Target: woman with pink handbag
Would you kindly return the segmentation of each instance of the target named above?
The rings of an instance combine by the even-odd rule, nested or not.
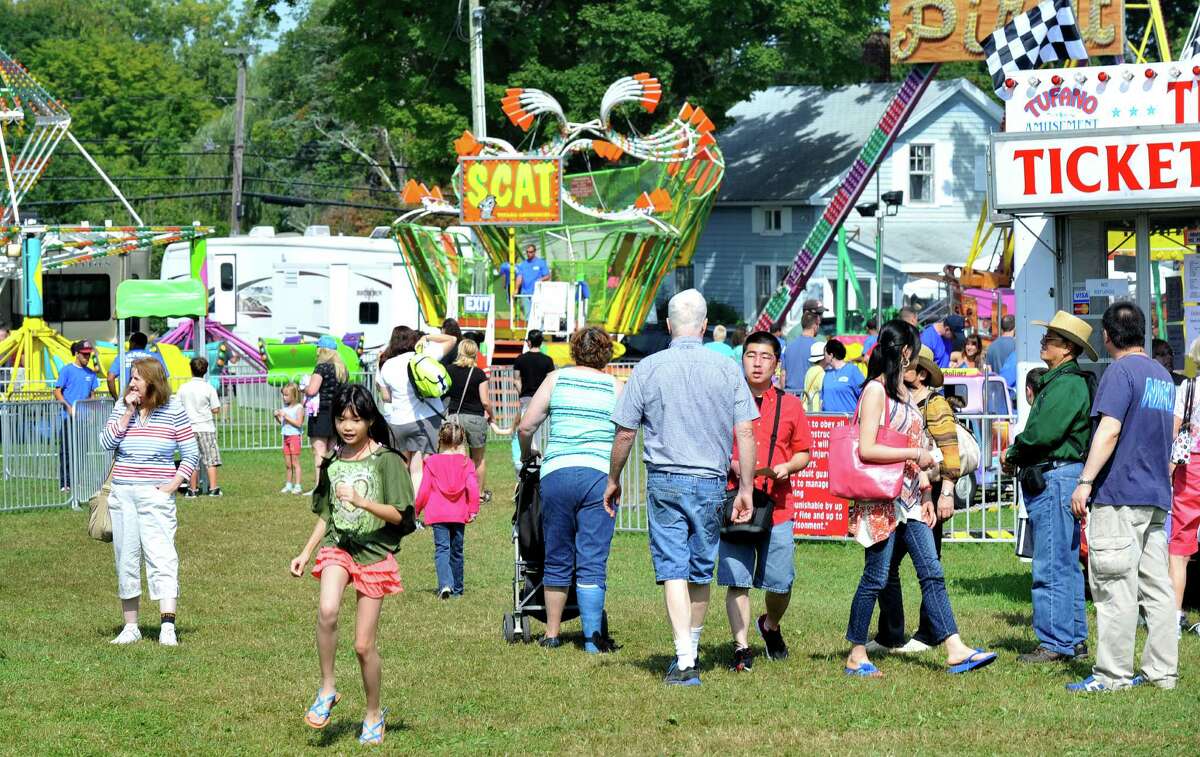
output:
[[[958,635],[931,529],[935,516],[927,470],[936,463],[920,439],[922,425],[919,411],[912,404],[902,375],[916,361],[920,345],[919,331],[903,320],[892,320],[883,326],[869,363],[868,373],[855,422],[848,426],[858,434],[832,439],[830,454],[830,491],[853,498],[849,520],[852,534],[866,549],[864,570],[852,602],[846,638],[853,645],[843,671],[850,676],[876,678],[884,675],[869,659],[866,647],[870,624],[879,594],[886,583],[898,522],[906,523],[903,535],[921,584],[923,609],[929,617],[936,638],[946,647],[948,673],[963,673],[982,668],[996,660],[996,654],[967,646]]]

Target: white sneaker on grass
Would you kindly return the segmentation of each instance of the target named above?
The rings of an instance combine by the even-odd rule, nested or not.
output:
[[[281,489],[279,493],[288,494],[293,492],[293,487],[291,483],[285,483],[285,486]]]
[[[914,638],[910,638],[910,640],[903,645],[892,650],[902,654],[912,654],[924,652],[929,650],[933,647]]]
[[[160,645],[167,646],[178,646],[175,625],[172,623],[165,623],[161,626],[159,640]]]
[[[118,635],[110,641],[111,644],[122,645],[128,645],[140,640],[142,637],[140,630],[136,624],[126,624]]]

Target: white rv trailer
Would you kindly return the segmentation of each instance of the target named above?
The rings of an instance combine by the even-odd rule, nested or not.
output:
[[[275,232],[272,227],[255,227],[246,236],[211,238],[207,241],[208,284],[210,295],[210,317],[253,345],[259,338],[316,337],[323,334],[363,333],[365,351],[375,352],[385,347],[393,328],[398,325],[426,328],[415,294],[414,283],[394,240],[388,236],[386,227],[377,228],[370,237],[330,236],[327,227],[309,227],[303,235]],[[166,248],[160,272],[162,280],[180,280],[190,275],[188,244],[173,244]]]

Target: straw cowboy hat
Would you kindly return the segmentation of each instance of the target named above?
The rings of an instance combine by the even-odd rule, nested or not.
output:
[[[1060,310],[1054,316],[1049,323],[1042,321],[1031,321],[1031,325],[1044,327],[1049,331],[1081,347],[1084,351],[1094,361],[1098,360],[1098,354],[1089,341],[1093,330],[1091,326],[1081,319],[1075,316]]]
[[[922,345],[917,360],[917,367],[925,370],[929,376],[928,384],[932,387],[937,388],[942,386],[944,382],[943,374],[940,368],[936,363],[934,359],[934,355],[930,347]]]

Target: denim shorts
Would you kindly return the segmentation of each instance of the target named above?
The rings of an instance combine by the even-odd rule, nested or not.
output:
[[[725,478],[692,476],[684,474],[649,472],[647,478],[647,492],[649,503],[649,544],[657,582],[683,579],[698,585],[712,582],[719,541],[721,520],[723,516],[726,482]]]
[[[772,593],[783,594],[790,592],[795,577],[794,556],[794,523],[790,520],[773,527],[768,538],[756,543],[738,543],[720,540],[717,573],[717,581],[719,586],[762,589]]]

